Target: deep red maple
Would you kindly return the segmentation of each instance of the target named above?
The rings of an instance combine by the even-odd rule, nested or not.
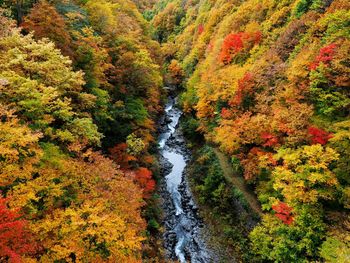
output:
[[[293,210],[293,209],[283,202],[279,202],[279,204],[272,206],[272,209],[276,212],[275,215],[277,218],[281,219],[283,223],[289,225],[294,221],[294,217],[291,215]]]
[[[152,172],[149,169],[142,167],[138,169],[137,169],[135,173],[135,180],[141,187],[143,190],[145,199],[146,197],[147,199],[154,190],[156,184],[152,176]]]
[[[251,47],[256,44],[260,43],[260,42],[262,38],[262,33],[258,31],[253,33],[244,32],[236,33],[232,33],[226,36],[223,43],[222,48],[219,59],[225,64],[229,64],[232,60],[233,56],[241,51],[246,48]]]
[[[0,261],[4,260],[5,262],[8,261],[16,263],[22,262],[22,255],[29,255],[34,253],[37,251],[38,247],[34,241],[33,243],[33,237],[31,233],[27,227],[27,221],[21,218],[21,214],[16,210],[10,210],[7,205],[8,199],[4,198],[0,194]]]
[[[319,128],[312,126],[308,128],[308,132],[310,136],[310,141],[311,139],[312,144],[319,144],[324,145],[333,137],[332,133],[329,133]]]
[[[312,62],[310,66],[310,70],[315,70],[322,62],[325,66],[326,65],[331,61],[332,61],[334,54],[335,54],[336,44],[332,43],[320,49],[319,54],[316,58],[314,62]]]

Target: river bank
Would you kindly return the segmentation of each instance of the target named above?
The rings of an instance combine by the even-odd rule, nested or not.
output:
[[[186,175],[196,203],[198,204],[199,214],[210,233],[208,242],[215,250],[219,256],[220,262],[256,262],[250,250],[250,243],[248,239],[248,234],[260,220],[261,210],[259,203],[253,191],[249,189],[240,175],[235,172],[227,157],[212,145],[206,144],[204,139],[199,134],[195,132],[196,126],[192,119],[188,116],[183,116],[181,120],[181,129],[184,134],[192,156],[191,160],[187,167]]]
[[[170,89],[168,102],[165,106],[165,111],[159,122],[159,162],[161,179],[159,183],[160,206],[163,213],[162,224],[164,256],[166,261],[177,260],[181,262],[240,262],[248,257],[243,249],[248,246],[247,235],[260,218],[250,207],[251,202],[247,202],[244,195],[232,183],[225,175],[223,167],[214,151],[210,153],[211,157],[204,161],[206,153],[202,153],[202,148],[209,147],[204,145],[191,148],[187,147],[190,142],[184,136],[181,123],[183,119],[181,110],[177,107],[176,94]],[[214,184],[210,183],[208,179],[214,173],[216,177]],[[220,202],[215,202],[215,195],[220,198]],[[205,196],[206,189],[210,196]]]

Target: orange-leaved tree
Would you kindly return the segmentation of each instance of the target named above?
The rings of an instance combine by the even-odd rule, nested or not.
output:
[[[68,55],[72,58],[74,54],[72,50],[72,38],[68,32],[66,24],[64,18],[56,11],[55,7],[51,5],[45,1],[39,1],[31,10],[31,12],[24,18],[24,22],[20,25],[28,32],[33,32],[36,39],[48,38],[54,42],[64,55]]]

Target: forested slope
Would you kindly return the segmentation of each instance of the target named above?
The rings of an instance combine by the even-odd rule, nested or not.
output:
[[[146,17],[152,20],[154,37],[161,42],[169,79],[173,83],[184,87],[181,103],[187,115],[186,128],[203,134],[208,142],[218,145],[232,160],[233,166],[255,190],[264,212],[263,220],[249,235],[251,248],[257,261],[294,262],[326,261],[331,262],[348,262],[350,251],[349,219],[350,197],[350,120],[349,116],[350,102],[350,3],[343,0],[290,0],[278,1],[272,0],[260,1],[196,0],[192,1],[167,0],[159,1],[153,11],[147,13]],[[201,187],[204,200],[225,200],[221,186],[211,174]],[[216,194],[207,193],[208,188]]]
[[[345,0],[151,0],[58,0],[46,1],[24,0],[0,0],[0,262],[141,262],[143,253],[156,260],[149,247],[150,240],[156,236],[158,211],[154,209],[155,170],[156,134],[155,122],[161,110],[162,62],[167,84],[183,87],[180,103],[184,110],[183,129],[190,139],[197,142],[204,136],[207,144],[197,151],[193,168],[195,189],[200,201],[224,221],[222,232],[227,246],[242,246],[237,251],[242,254],[239,258],[248,262],[349,262],[350,248],[350,57],[350,3]],[[230,158],[235,176],[241,176],[256,193],[263,212],[260,222],[244,237],[227,224],[233,225],[237,216],[231,205],[240,198],[245,207],[241,193],[231,187],[213,149],[207,145],[218,147]]]
[[[155,128],[154,121],[161,108],[160,104],[162,80],[159,67],[159,44],[151,39],[147,24],[133,2],[128,0],[66,1],[0,1],[0,104],[0,262],[141,262],[142,243],[146,238],[146,215],[141,215],[141,210],[150,199],[155,186],[151,170],[153,162]]]

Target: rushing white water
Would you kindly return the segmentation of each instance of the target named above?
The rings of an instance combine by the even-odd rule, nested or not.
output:
[[[171,123],[168,124],[169,131],[166,132],[160,135],[159,147],[162,149],[164,149],[166,141],[169,139],[172,134],[174,134],[175,130],[181,116],[181,111],[177,110],[179,109],[174,109],[174,101],[170,101],[166,106],[165,110],[165,114],[168,116],[171,115]]]
[[[166,184],[166,190],[168,191],[175,210],[171,212],[173,218],[170,229],[166,231],[176,234],[176,244],[172,253],[175,253],[178,260],[182,263],[186,262],[186,250],[187,252],[187,257],[190,257],[190,262],[212,262],[209,258],[207,251],[199,235],[199,224],[198,220],[186,204],[186,210],[184,206],[184,189],[180,190],[180,188],[183,182],[183,173],[186,167],[186,161],[178,141],[182,137],[175,133],[182,113],[179,109],[174,106],[176,104],[176,100],[170,99],[165,109],[167,129],[159,136],[159,146],[161,150],[161,154],[168,162],[172,164],[172,168],[165,178]],[[186,188],[187,197],[186,202],[193,204],[193,200],[188,201],[192,196],[188,196],[190,191]],[[173,139],[172,143],[168,142]]]
[[[164,152],[163,150],[163,155],[168,161],[174,165],[172,170],[170,174],[166,176],[167,184],[167,189],[169,193],[171,193],[175,207],[176,207],[176,215],[179,215],[183,213],[183,211],[181,207],[181,195],[178,190],[178,188],[182,181],[182,173],[186,167],[186,163],[183,156],[180,154],[165,150]]]

